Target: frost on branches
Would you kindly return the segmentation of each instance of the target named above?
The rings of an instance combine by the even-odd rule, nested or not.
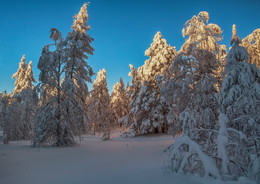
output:
[[[223,170],[227,171],[228,174],[236,177],[245,176],[253,180],[257,180],[257,176],[260,172],[260,113],[260,72],[256,65],[254,64],[247,63],[248,57],[246,49],[238,44],[242,43],[236,32],[236,28],[234,24],[233,29],[233,34],[231,42],[232,47],[228,55],[226,68],[225,66],[226,77],[223,82],[222,88],[220,92],[220,110],[227,118],[226,122],[228,143],[225,148],[225,150],[229,159],[227,163],[223,166]]]
[[[107,140],[110,139],[110,129],[112,121],[113,114],[110,105],[110,98],[107,86],[106,75],[106,69],[101,69],[97,74],[97,76],[93,84],[93,88],[90,93],[90,97],[88,98],[87,107],[88,115],[90,122],[91,122],[94,133],[97,131],[100,132],[104,132],[103,139],[103,140]]]
[[[91,82],[91,76],[94,74],[92,69],[85,60],[88,59],[88,55],[93,53],[93,49],[90,44],[93,40],[86,32],[91,28],[87,25],[88,17],[86,2],[81,8],[79,13],[74,17],[72,30],[64,40],[61,34],[57,29],[52,28],[50,37],[55,43],[47,45],[43,48],[42,54],[39,60],[38,67],[41,72],[39,77],[40,83],[39,88],[41,95],[42,108],[39,114],[35,131],[34,146],[39,146],[44,143],[53,144],[57,146],[68,146],[74,144],[75,137],[78,136],[87,131],[87,119],[85,102],[88,94],[88,90],[86,82]],[[52,49],[48,48],[50,47],[55,47]]]
[[[165,103],[163,101],[160,97],[160,90],[161,80],[163,74],[167,73],[167,70],[172,63],[176,54],[175,48],[167,44],[166,40],[162,38],[160,31],[154,37],[153,42],[147,50],[146,49],[145,55],[150,57],[145,62],[143,66],[139,67],[137,71],[131,64],[130,67],[131,69],[130,76],[132,76],[132,84],[130,87],[130,105],[131,109],[129,114],[120,120],[127,122],[126,123],[127,126],[131,126],[130,131],[130,136],[134,136],[138,134],[146,134],[160,131],[165,133],[167,128],[166,121],[164,116],[166,108],[164,107]]]

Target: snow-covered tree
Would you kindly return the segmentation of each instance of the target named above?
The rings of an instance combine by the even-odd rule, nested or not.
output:
[[[93,88],[90,93],[90,97],[89,97],[87,106],[88,110],[88,115],[93,127],[96,131],[105,131],[103,139],[110,139],[110,129],[112,125],[112,121],[113,117],[112,110],[110,106],[110,97],[107,86],[106,75],[106,69],[101,69],[97,74],[97,76],[93,84]]]
[[[241,176],[248,177],[253,180],[257,180],[260,171],[259,166],[259,135],[260,131],[259,124],[259,99],[260,84],[259,86],[260,76],[259,69],[254,65],[246,62],[248,58],[245,48],[239,45],[241,41],[237,35],[235,25],[233,27],[233,35],[231,41],[232,47],[227,58],[227,64],[225,68],[225,78],[220,92],[219,101],[220,113],[218,117],[219,125],[215,124],[216,120],[213,119],[214,100],[210,98],[210,94],[216,93],[211,90],[206,92],[204,97],[197,92],[189,102],[187,108],[180,114],[179,119],[183,122],[182,127],[182,135],[176,139],[174,144],[167,149],[168,155],[169,168],[176,172],[197,174],[232,180],[236,180]],[[202,91],[214,87],[211,80],[203,80],[204,84],[200,86]],[[203,105],[192,106],[190,109],[191,101],[194,105],[196,101]],[[200,107],[200,111],[195,107]]]
[[[221,40],[221,35],[222,31],[217,24],[208,24],[209,16],[207,12],[200,12],[199,14],[186,22],[183,29],[183,36],[187,38],[181,49],[176,57],[171,70],[171,77],[163,82],[161,89],[162,96],[166,98],[170,108],[167,118],[169,124],[174,124],[175,133],[180,133],[182,128],[182,122],[179,118],[180,113],[187,109],[195,110],[193,106],[197,105],[206,109],[206,106],[212,107],[213,113],[215,115],[217,110],[214,106],[216,103],[217,98],[215,97],[217,92],[216,90],[217,83],[216,72],[220,65],[219,59],[223,57],[218,51],[223,51],[223,47],[217,43]],[[201,101],[202,98],[205,104],[195,101]],[[207,96],[206,100],[203,99]],[[212,104],[208,104],[209,101]],[[190,108],[187,108],[189,104]]]
[[[32,90],[28,88],[24,89],[21,93],[13,95],[10,99],[9,102],[7,113],[7,119],[9,128],[9,140],[30,140],[33,136],[34,128],[34,124],[36,119],[38,107],[38,96],[35,90]]]
[[[8,140],[15,140],[28,139],[32,138],[34,123],[36,115],[38,99],[35,93],[33,82],[37,82],[33,76],[32,65],[32,61],[29,63],[29,67],[25,62],[25,55],[23,55],[17,71],[12,77],[12,79],[16,78],[14,91],[9,98],[9,102],[8,107],[6,111],[6,120],[8,123]]]
[[[25,75],[24,79],[25,83],[24,86],[25,84],[25,89],[28,89],[33,90],[34,88],[34,84],[33,86],[32,82],[37,83],[37,82],[34,77],[33,75],[32,66],[32,61],[30,61],[27,69]]]
[[[133,107],[136,102],[137,98],[141,88],[141,79],[136,69],[133,65],[130,64],[129,66],[131,71],[129,72],[128,76],[132,77],[131,85],[128,87],[127,91],[129,99],[129,104],[130,110],[128,114],[120,119],[119,118],[119,123],[121,123],[128,127],[135,123],[134,115],[134,111]],[[131,135],[134,136],[136,135]]]
[[[78,136],[87,131],[87,120],[85,102],[88,92],[88,90],[86,82],[91,82],[91,76],[93,75],[93,71],[86,61],[88,58],[87,54],[93,54],[93,49],[90,44],[94,40],[86,33],[90,28],[87,24],[88,16],[86,2],[81,8],[79,13],[74,18],[72,28],[72,32],[69,33],[65,40],[62,37],[61,33],[56,29],[52,28],[50,37],[55,43],[47,45],[43,48],[42,54],[39,60],[38,67],[41,71],[39,79],[40,83],[39,88],[42,95],[42,108],[38,118],[36,129],[36,135],[34,141],[34,146],[38,146],[46,142],[60,146],[65,146],[74,144],[75,137]],[[54,49],[49,49],[49,47],[54,47]]]
[[[228,140],[226,146],[222,148],[226,153],[227,157],[222,165],[223,171],[230,175],[237,177],[241,176],[245,176],[255,180],[257,179],[257,172],[260,172],[260,166],[258,165],[260,161],[260,113],[259,115],[260,107],[260,70],[253,64],[247,63],[248,59],[248,55],[246,49],[242,46],[239,45],[241,41],[236,32],[236,28],[234,24],[233,29],[233,35],[231,41],[232,47],[227,58],[227,64],[225,68],[226,76],[223,82],[222,88],[220,92],[220,111],[226,118],[225,125],[227,129],[226,136]]]
[[[32,83],[36,83],[37,82],[34,77],[33,75],[32,66],[32,61],[30,61],[27,69],[26,72],[24,82],[25,80],[25,88],[21,93],[21,99],[20,110],[22,111],[21,116],[21,120],[20,120],[22,124],[21,126],[21,130],[22,134],[20,139],[31,139],[33,136],[34,127],[38,111],[38,95],[34,86]]]
[[[144,65],[138,68],[138,72],[141,77],[142,81],[148,81],[153,83],[153,86],[156,86],[156,76],[161,75],[163,75],[169,67],[173,62],[176,54],[176,50],[175,47],[170,46],[167,42],[162,36],[161,32],[157,32],[154,37],[152,42],[149,48],[145,51],[145,55],[149,57],[150,58],[145,61]]]
[[[187,21],[183,30],[183,35],[188,37],[182,47],[182,48],[174,62],[174,78],[169,81],[166,87],[173,90],[172,95],[174,104],[171,113],[177,113],[174,115],[168,115],[168,119],[171,117],[178,121],[174,122],[175,133],[183,133],[180,137],[176,139],[175,143],[169,147],[168,151],[169,155],[169,167],[176,172],[191,173],[197,173],[204,176],[209,176],[220,177],[219,172],[216,165],[213,162],[213,157],[216,151],[216,131],[214,130],[217,121],[218,103],[218,96],[216,86],[217,80],[215,76],[215,72],[219,63],[217,56],[219,45],[216,43],[221,40],[221,29],[215,24],[207,24],[209,17],[208,12],[201,12],[188,21]]]
[[[27,64],[25,62],[26,60],[25,55],[23,55],[20,64],[19,62],[19,67],[17,71],[12,77],[12,79],[16,78],[15,83],[14,93],[19,93],[25,88],[25,84],[24,81],[27,69]]]
[[[40,71],[38,88],[41,96],[41,109],[39,113],[38,118],[36,125],[35,131],[34,146],[39,146],[43,143],[47,142],[58,146],[66,144],[67,138],[63,139],[63,134],[61,128],[64,122],[63,118],[64,111],[61,97],[62,93],[61,78],[64,72],[63,66],[65,61],[63,57],[64,49],[62,36],[60,32],[56,28],[52,28],[50,37],[55,43],[44,46],[43,50],[38,63],[38,68]],[[50,46],[54,47],[53,51],[50,50]]]
[[[131,136],[135,136],[137,134],[146,134],[152,132],[156,132],[159,128],[166,129],[166,122],[164,118],[161,118],[164,116],[164,112],[166,108],[163,107],[165,104],[161,102],[159,89],[161,84],[160,79],[165,73],[165,75],[169,74],[167,70],[172,63],[176,54],[175,47],[171,47],[167,42],[162,36],[159,31],[154,37],[153,42],[147,50],[146,49],[145,55],[149,57],[145,62],[143,66],[139,67],[137,71],[132,66],[130,74],[132,77],[132,86],[130,86],[131,100],[130,104],[131,110],[128,116],[121,120],[127,120],[127,124],[131,125],[130,132]]]
[[[94,50],[91,45],[91,43],[94,39],[87,34],[87,31],[89,31],[90,27],[87,23],[89,18],[87,10],[87,2],[81,8],[78,14],[74,18],[72,27],[72,32],[68,33],[65,41],[66,45],[64,57],[64,70],[65,76],[64,81],[62,85],[63,91],[63,96],[64,104],[66,109],[65,122],[73,127],[70,131],[72,131],[74,135],[80,135],[86,131],[87,118],[86,109],[86,99],[89,92],[88,89],[87,82],[92,82],[91,77],[94,73],[92,69],[86,61],[88,59],[88,55],[93,55]]]
[[[121,77],[120,80],[120,81],[113,86],[113,91],[112,91],[110,104],[115,116],[115,122],[118,122],[118,120],[129,113],[129,100],[126,91],[124,83]],[[120,128],[122,125],[123,124],[120,124]]]
[[[260,68],[260,29],[256,29],[250,34],[242,40],[242,46],[247,50],[248,54],[248,62],[254,64],[259,68]]]

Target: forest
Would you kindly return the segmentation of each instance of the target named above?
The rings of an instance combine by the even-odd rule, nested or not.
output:
[[[196,175],[229,181],[237,181],[240,177],[244,177],[256,183],[260,181],[260,54],[260,29],[257,29],[242,40],[239,36],[239,29],[233,24],[230,45],[221,45],[222,31],[219,25],[210,22],[209,13],[202,11],[192,17],[184,25],[182,31],[184,43],[178,52],[175,47],[168,44],[161,32],[157,32],[145,54],[149,58],[138,68],[130,64],[130,70],[129,75],[132,79],[130,84],[125,84],[122,78],[113,87],[112,94],[108,91],[106,75],[107,69],[99,70],[90,91],[87,84],[92,83],[92,77],[95,73],[88,62],[89,56],[95,54],[91,43],[95,40],[87,33],[90,29],[88,22],[88,4],[84,3],[77,15],[73,17],[73,23],[70,31],[65,36],[56,28],[50,29],[50,38],[52,42],[43,46],[37,67],[40,72],[39,78],[35,79],[32,69],[32,61],[27,64],[26,55],[22,56],[17,72],[11,76],[16,86],[12,93],[0,92],[0,138],[4,144],[20,140],[30,140],[32,147],[40,148],[45,146],[64,147],[74,147],[82,136],[90,134],[99,134],[102,141],[110,142],[111,132],[119,129],[123,131],[121,135],[124,139],[161,134],[171,135],[174,141],[162,151],[167,155],[167,163],[165,167],[172,172],[188,175]]]

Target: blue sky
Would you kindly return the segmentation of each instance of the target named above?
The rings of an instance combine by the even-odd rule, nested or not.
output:
[[[95,50],[94,55],[89,57],[88,63],[93,68],[96,74],[102,68],[107,68],[107,79],[110,93],[114,84],[122,77],[125,83],[132,80],[128,76],[130,63],[137,67],[141,66],[147,58],[144,54],[145,50],[149,47],[156,32],[160,31],[169,44],[176,47],[178,51],[185,40],[182,36],[181,31],[185,22],[193,16],[198,14],[201,11],[208,11],[210,18],[209,22],[217,24],[223,29],[223,43],[229,47],[233,23],[237,25],[237,29],[238,35],[242,38],[253,32],[255,29],[260,28],[260,0],[231,0],[202,1],[198,0],[194,1],[154,0],[133,0],[129,1],[119,0],[89,0],[90,4],[88,10],[90,18],[89,23],[91,27],[89,33],[95,40],[92,45]],[[43,46],[52,42],[49,38],[51,28],[54,27],[62,31],[64,38],[69,31],[73,21],[72,16],[78,13],[79,9],[86,1],[80,0],[15,0],[11,1],[5,0],[1,0],[0,6],[0,92],[6,90],[10,93],[14,87],[14,81],[10,78],[17,70],[22,55],[26,54],[27,64],[31,59],[33,62],[33,69],[36,80],[38,80],[39,71],[37,65]]]

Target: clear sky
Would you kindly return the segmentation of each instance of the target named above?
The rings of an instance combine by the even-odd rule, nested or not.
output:
[[[87,0],[91,2],[88,8],[90,19],[88,23],[91,27],[89,33],[95,40],[92,45],[95,50],[94,55],[87,61],[96,73],[103,68],[107,68],[107,79],[110,93],[114,84],[122,77],[125,83],[132,80],[128,76],[130,63],[137,67],[141,66],[147,58],[144,54],[145,50],[149,47],[156,32],[160,31],[169,44],[176,47],[178,51],[185,40],[181,33],[184,23],[194,15],[196,15],[201,11],[208,11],[210,18],[209,22],[217,24],[223,29],[223,43],[229,47],[233,23],[237,25],[237,32],[241,39],[253,32],[255,29],[260,28],[260,0],[209,0],[205,1],[197,0],[181,0],[177,1],[173,0],[133,0],[129,1],[121,0]],[[14,80],[11,79],[12,75],[17,71],[21,57],[25,53],[27,64],[31,59],[33,62],[33,69],[36,80],[38,80],[39,71],[37,65],[43,46],[50,43],[50,29],[54,27],[62,31],[64,38],[69,31],[73,21],[72,16],[78,13],[85,1],[81,0],[14,0],[10,1],[6,0],[0,0],[0,92],[6,90],[10,93],[14,87]]]

